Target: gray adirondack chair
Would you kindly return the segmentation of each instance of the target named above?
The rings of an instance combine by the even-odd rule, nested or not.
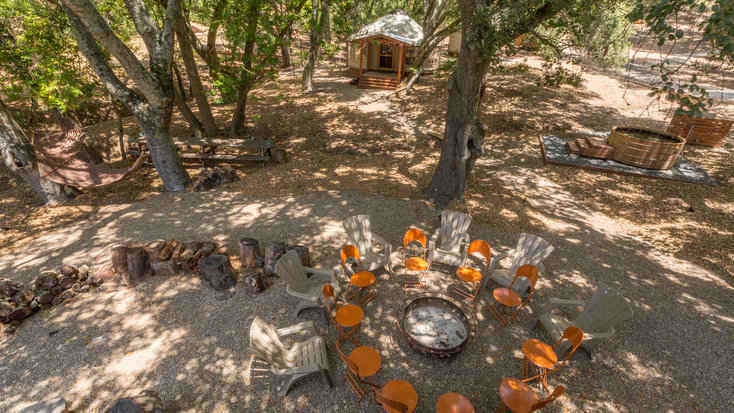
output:
[[[525,233],[521,233],[516,248],[509,254],[505,255],[499,254],[492,257],[492,263],[490,267],[490,275],[483,280],[486,286],[488,278],[501,286],[506,287],[510,286],[517,270],[522,265],[527,264],[531,264],[537,267],[540,274],[544,274],[544,268],[541,262],[554,251],[554,247],[547,241],[540,237],[535,235]],[[527,293],[529,286],[528,282],[526,278],[521,278],[513,285],[513,289],[519,294],[523,296]],[[499,262],[506,256],[512,256],[512,261],[511,265],[508,269],[497,268]]]
[[[392,252],[392,246],[383,238],[372,232],[370,218],[368,215],[358,215],[347,218],[343,222],[343,226],[348,236],[348,242],[354,245],[359,249],[360,255],[360,263],[364,270],[373,271],[383,267],[389,274],[391,272],[390,263],[390,256]]]
[[[549,334],[553,340],[557,340],[568,326],[576,326],[584,331],[584,341],[581,347],[591,358],[591,341],[610,338],[615,332],[614,326],[633,317],[633,310],[629,303],[620,295],[606,287],[600,287],[595,292],[588,303],[578,300],[550,298],[549,305],[542,309],[533,308],[534,313],[538,314],[538,322]],[[570,321],[563,317],[553,312],[553,308],[558,306],[570,306],[583,307],[574,320]]]
[[[275,273],[286,281],[286,292],[290,295],[300,299],[301,301],[296,310],[296,316],[300,316],[301,312],[310,308],[321,308],[321,291],[324,284],[328,283],[337,288],[337,283],[334,271],[318,270],[303,266],[300,258],[298,254],[294,249],[285,254],[276,262],[275,269]]]
[[[431,261],[456,266],[460,266],[464,261],[466,257],[466,250],[471,240],[468,232],[472,219],[470,215],[455,211],[445,210],[441,213],[441,222],[440,227],[433,235],[429,243],[429,249],[432,255]]]
[[[285,328],[278,329],[256,316],[250,327],[250,347],[255,355],[269,365],[270,370],[274,376],[275,389],[280,397],[284,397],[297,380],[313,374],[321,374],[329,386],[334,387],[330,375],[328,357],[325,339],[317,333],[313,321],[302,322]],[[281,340],[284,336],[309,332],[315,335],[306,340],[294,343],[291,347],[286,347]]]

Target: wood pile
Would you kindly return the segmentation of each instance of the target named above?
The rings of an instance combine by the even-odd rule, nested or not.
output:
[[[573,140],[567,143],[567,147],[570,153],[577,154],[581,156],[594,158],[607,159],[612,159],[614,152],[614,147],[608,145],[605,139],[596,137],[584,137]]]
[[[189,241],[185,242],[174,239],[168,240],[156,240],[143,245],[138,244],[118,245],[111,248],[111,259],[114,272],[121,277],[127,285],[135,285],[149,275],[169,276],[184,272],[197,272],[200,260],[213,254],[227,254],[225,246],[211,241]]]
[[[99,286],[102,282],[101,278],[90,275],[89,270],[85,265],[79,268],[65,265],[55,270],[42,272],[29,285],[24,285],[5,278],[0,278],[0,331],[11,332],[27,318],[42,309],[58,305],[65,301],[70,300],[78,294],[88,291],[92,288]]]
[[[236,171],[232,168],[228,166],[223,166],[221,167],[217,166],[212,168],[205,168],[202,170],[193,186],[193,191],[199,192],[200,191],[206,191],[223,184],[238,181],[239,177]]]

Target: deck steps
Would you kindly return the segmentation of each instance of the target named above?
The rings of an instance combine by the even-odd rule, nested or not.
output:
[[[365,75],[364,74],[359,78],[358,86],[361,88],[392,89],[397,88],[398,82],[396,78],[392,78],[371,76]]]

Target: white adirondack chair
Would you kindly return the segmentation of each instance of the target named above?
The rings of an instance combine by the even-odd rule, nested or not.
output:
[[[250,348],[256,356],[268,364],[271,372],[273,373],[276,391],[280,397],[284,397],[297,380],[313,374],[321,374],[331,388],[333,384],[329,371],[328,357],[325,339],[317,333],[313,321],[302,322],[285,328],[278,329],[256,316],[250,327]],[[295,343],[287,348],[280,339],[284,336],[301,333],[311,333],[315,334],[307,340]]]
[[[470,215],[455,211],[445,210],[441,214],[441,222],[440,227],[432,236],[429,243],[429,248],[432,255],[431,261],[460,267],[466,258],[466,250],[471,240],[468,232],[472,219]]]
[[[391,272],[390,263],[390,257],[392,250],[392,246],[383,238],[372,232],[370,218],[368,215],[357,215],[348,218],[343,221],[343,226],[348,236],[348,243],[357,246],[361,257],[360,262],[364,270],[373,271],[383,267],[389,274]]]
[[[324,284],[328,283],[337,288],[336,274],[332,271],[318,270],[303,266],[300,257],[294,249],[285,254],[276,262],[275,269],[275,273],[286,281],[286,291],[289,295],[302,299],[296,310],[296,316],[300,316],[301,312],[310,308],[321,308],[321,291]]]
[[[590,341],[609,338],[615,333],[614,326],[633,317],[633,310],[629,303],[620,295],[605,287],[600,287],[595,292],[588,303],[578,300],[550,298],[549,305],[544,308],[533,308],[533,312],[538,314],[538,322],[547,331],[553,340],[557,340],[568,326],[576,326],[584,331],[584,341],[581,347],[591,357]],[[558,306],[573,306],[582,308],[574,320],[570,321],[552,310]]]
[[[516,272],[519,267],[525,264],[531,264],[537,267],[540,274],[544,274],[544,268],[541,262],[554,251],[554,247],[547,241],[540,237],[535,235],[525,233],[521,233],[516,248],[509,254],[505,255],[499,254],[492,257],[492,263],[490,267],[490,276],[485,278],[484,282],[490,279],[501,286],[505,287],[509,287],[512,282]],[[523,296],[527,293],[529,286],[528,282],[526,278],[522,278],[513,285],[513,289],[519,294]],[[498,263],[506,256],[512,256],[512,261],[511,265],[508,269],[496,268]]]

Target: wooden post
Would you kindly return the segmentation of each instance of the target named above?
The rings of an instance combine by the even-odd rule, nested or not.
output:
[[[359,60],[359,71],[358,78],[361,79],[362,70],[363,66],[363,52],[364,40],[363,38],[360,42],[359,55],[360,53]]]
[[[399,51],[399,59],[398,70],[397,79],[398,85],[400,84],[402,72],[403,62],[404,48],[404,44],[400,42]]]

